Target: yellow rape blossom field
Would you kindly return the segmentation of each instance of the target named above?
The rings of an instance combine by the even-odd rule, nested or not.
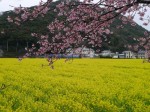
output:
[[[25,59],[20,62],[16,59],[4,58],[3,60],[1,57],[0,62],[0,112],[150,112],[150,63],[142,63],[142,60],[136,59],[86,59],[75,59],[66,63],[65,63],[63,59],[60,60],[54,64],[55,69],[52,69],[48,66],[41,67],[42,64],[48,64],[46,59]]]

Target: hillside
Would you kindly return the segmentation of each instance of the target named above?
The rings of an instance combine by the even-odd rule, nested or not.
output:
[[[3,15],[0,16],[0,31],[5,31],[5,34],[0,34],[0,47],[6,52],[7,50],[8,54],[10,52],[17,53],[13,55],[19,55],[20,53],[24,53],[24,49],[27,45],[28,46],[30,47],[32,43],[36,43],[37,39],[32,37],[31,36],[31,32],[35,32],[36,33],[40,32],[43,34],[47,34],[45,33],[49,31],[48,30],[46,26],[52,21],[53,21],[55,14],[54,12],[49,12],[44,18],[40,17],[37,19],[31,22],[31,21],[25,23],[19,27],[18,27],[13,24],[8,23],[6,19],[8,15],[15,16],[13,12],[11,11],[6,11],[8,12],[4,12]],[[111,26],[111,30],[113,33],[114,34],[110,35],[111,39],[111,43],[109,46],[107,43],[103,43],[103,45],[102,49],[109,49],[115,52],[117,51],[120,52],[127,49],[123,47],[126,44],[131,44],[133,43],[133,39],[131,37],[137,38],[143,36],[145,29],[138,25],[137,25],[134,27],[133,27],[129,24],[125,25],[123,29],[118,30],[117,28],[116,30],[116,26],[121,24],[121,20],[118,19],[117,18]],[[51,7],[53,7],[58,3],[56,2],[54,3],[53,3]]]
[[[137,26],[133,26],[129,23],[122,26],[125,28],[119,29],[118,29],[115,27],[122,24],[122,21],[118,19],[117,18],[111,26],[111,30],[113,33],[111,36],[111,43],[109,47],[112,51],[122,51],[128,48],[124,48],[124,45],[130,44],[132,45],[134,43],[136,42],[132,39],[135,38],[139,38],[144,36],[144,32],[147,31],[147,30],[137,24],[135,25]]]

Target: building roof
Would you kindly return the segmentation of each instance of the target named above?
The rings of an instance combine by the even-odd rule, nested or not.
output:
[[[126,53],[131,52],[133,51],[123,51],[123,53]]]
[[[139,53],[137,54],[145,54],[147,52],[143,50],[141,50],[137,52]]]

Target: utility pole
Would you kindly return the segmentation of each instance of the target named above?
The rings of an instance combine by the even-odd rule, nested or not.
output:
[[[7,39],[7,53],[9,49],[9,41]]]
[[[16,49],[16,53],[18,50],[18,42],[17,40]]]

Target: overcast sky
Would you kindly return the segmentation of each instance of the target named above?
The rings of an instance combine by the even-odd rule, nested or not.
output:
[[[33,6],[39,4],[40,0],[0,0],[0,12],[11,10],[15,9],[12,7],[11,6],[17,7],[21,5],[20,4],[24,7],[28,7]],[[136,15],[135,20],[139,25],[140,25],[144,24],[140,21],[139,22],[139,17],[137,16]],[[147,26],[141,26],[143,27],[150,31],[150,24]],[[42,1],[46,1],[48,0],[44,0]],[[97,1],[99,0],[95,0],[93,1]]]

